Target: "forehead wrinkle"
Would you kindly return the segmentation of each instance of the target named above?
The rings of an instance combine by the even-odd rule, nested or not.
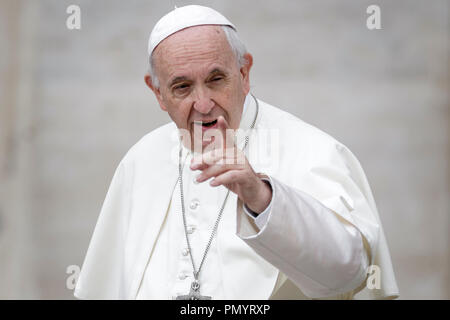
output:
[[[204,46],[204,44],[199,43],[195,43],[188,46],[184,45],[178,46],[170,50],[165,50],[165,52],[161,52],[162,62],[169,68],[173,66],[175,67],[187,65],[193,65],[205,63],[207,61],[216,61],[225,62],[227,56],[225,52],[218,46],[214,47],[210,46],[210,48]]]
[[[222,69],[235,57],[229,45],[225,35],[220,27],[212,26],[196,26],[198,27],[189,28],[182,30],[170,36],[166,39],[156,48],[155,52],[158,60],[158,64],[166,71],[167,78],[169,79],[180,71],[201,70],[204,64],[209,64],[213,62],[223,65]],[[200,68],[197,67],[200,64]]]

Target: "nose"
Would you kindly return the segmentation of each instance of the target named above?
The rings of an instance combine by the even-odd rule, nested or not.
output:
[[[201,113],[206,114],[207,114],[213,109],[214,105],[214,100],[213,102],[207,88],[197,88],[195,93],[194,102],[194,106],[193,104],[194,109]]]

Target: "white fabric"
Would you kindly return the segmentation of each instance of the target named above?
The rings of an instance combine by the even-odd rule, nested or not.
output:
[[[364,288],[365,266],[376,263],[381,269],[381,288],[372,290],[365,288],[356,297],[371,298],[397,297],[398,291],[386,242],[369,186],[359,163],[347,148],[328,135],[285,112],[260,101],[260,112],[256,126],[259,130],[251,135],[249,147],[249,160],[256,172],[264,172],[270,180],[273,190],[272,204],[266,224],[260,230],[244,211],[242,203],[233,193],[224,211],[224,219],[219,227],[212,254],[206,260],[205,273],[209,263],[217,263],[221,283],[202,284],[204,294],[233,299],[321,298],[325,297],[351,298],[360,285]],[[118,166],[106,198],[78,280],[75,295],[80,298],[97,299],[137,299],[145,275],[151,278],[172,276],[145,272],[158,248],[163,248],[169,244],[158,244],[165,220],[169,222],[172,205],[179,206],[177,188],[177,158],[178,144],[175,125],[171,123],[148,134],[131,149]],[[270,143],[262,143],[263,149],[259,154],[266,155],[268,161],[255,161],[255,152],[262,129],[276,129],[279,133],[279,149],[270,150]],[[255,108],[254,103],[249,103],[242,121],[249,121],[251,112]],[[173,253],[175,257],[180,254],[178,246]],[[360,239],[364,239],[366,255]],[[185,291],[187,287],[176,287]],[[174,212],[181,212],[174,207]]]
[[[150,257],[136,299],[173,299],[177,296],[187,294],[190,289],[190,285],[193,280],[192,265],[188,254],[181,212],[179,184],[172,196],[169,210],[159,234],[153,251]],[[189,236],[197,269],[200,263],[213,226],[219,210],[218,204],[223,202],[226,192],[224,187],[211,188],[207,182],[196,184],[193,181],[198,173],[190,170],[189,165],[192,157],[190,153],[184,162],[183,179],[186,216],[188,229],[192,232]],[[222,285],[220,258],[219,249],[216,241],[213,241],[200,274],[201,288],[201,294],[211,295],[215,299],[226,299],[227,295]],[[224,215],[222,222],[226,220],[228,224],[233,217],[229,215]],[[228,232],[230,231],[221,227],[218,232]]]
[[[178,184],[172,197],[170,207],[162,226],[153,251],[150,258],[137,294],[137,299],[173,299],[177,296],[187,294],[193,279],[192,266],[184,233],[184,227],[181,216],[180,195]],[[183,148],[185,156],[183,174],[184,195],[187,225],[192,232],[189,236],[197,269],[200,263],[213,226],[216,220],[219,209],[225,198],[228,189],[222,186],[215,188],[209,186],[209,180],[202,183],[196,183],[195,179],[199,172],[190,170],[189,165],[192,159],[192,153]],[[209,295],[216,299],[228,299],[232,298],[223,285],[224,281],[222,273],[217,271],[222,270],[220,250],[217,246],[217,241],[213,241],[200,274],[201,290],[202,295]],[[226,234],[225,237],[236,237],[235,232],[236,216],[228,210],[222,217],[218,232]],[[271,207],[271,202],[266,209],[255,219],[250,212],[246,213],[258,225],[263,226]],[[244,116],[240,127],[248,130],[250,117]],[[236,203],[235,196],[232,196],[233,200],[229,199],[227,203],[227,207],[234,209],[233,203]],[[245,110],[250,99],[246,99]],[[155,274],[161,275],[155,278]]]
[[[176,8],[161,18],[154,27],[150,35],[148,43],[148,53],[151,57],[152,52],[160,42],[172,34],[185,28],[200,25],[227,25],[235,29],[235,26],[226,18],[218,12],[208,7],[196,5],[190,5],[182,7]]]

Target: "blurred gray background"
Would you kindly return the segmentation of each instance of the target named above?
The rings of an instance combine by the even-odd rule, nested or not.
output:
[[[449,1],[378,1],[263,1],[195,1],[220,11],[234,23],[255,60],[251,78],[253,93],[261,99],[290,112],[329,133],[348,146],[362,163],[374,193],[387,237],[402,299],[450,299],[450,203],[449,9]],[[158,19],[176,5],[193,4],[187,1],[37,0],[0,0],[0,299],[72,299],[72,291],[66,288],[66,268],[70,265],[81,265],[104,198],[115,168],[126,151],[143,135],[170,120],[159,108],[156,100],[142,80],[147,67],[146,49],[149,32]],[[81,30],[68,30],[66,9],[71,3],[81,6]],[[368,30],[366,7],[375,3],[381,7],[381,30]]]

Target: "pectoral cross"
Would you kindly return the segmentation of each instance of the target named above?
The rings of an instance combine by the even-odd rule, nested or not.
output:
[[[194,280],[191,285],[191,288],[189,294],[185,295],[178,296],[177,295],[176,300],[210,300],[212,299],[211,296],[203,296],[201,295],[199,290],[200,286],[199,282],[196,280]]]

